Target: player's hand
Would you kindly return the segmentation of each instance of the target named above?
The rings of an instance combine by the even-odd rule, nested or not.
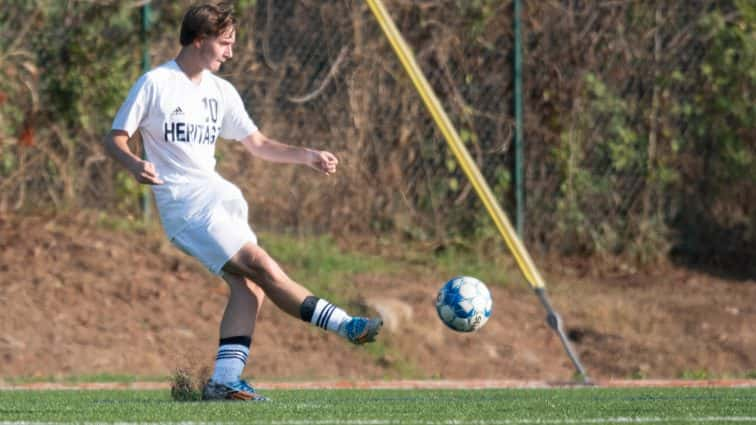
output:
[[[144,160],[140,160],[134,166],[131,171],[137,181],[142,184],[156,185],[160,185],[164,183],[164,182],[159,176],[153,163]]]
[[[338,161],[337,157],[330,152],[324,151],[313,151],[313,158],[311,161],[310,166],[315,169],[322,172],[327,175],[335,174]]]

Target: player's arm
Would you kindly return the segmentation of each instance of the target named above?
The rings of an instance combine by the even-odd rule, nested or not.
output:
[[[117,130],[113,129],[106,137],[104,142],[106,152],[129,171],[139,183],[158,185],[164,183],[159,177],[154,165],[150,162],[143,160],[133,153],[128,145],[128,133],[122,130]]]
[[[338,160],[331,152],[317,150],[301,147],[297,147],[285,144],[265,136],[262,132],[257,131],[242,140],[243,145],[252,155],[271,162],[295,164],[301,164],[309,166],[328,175],[335,173]]]

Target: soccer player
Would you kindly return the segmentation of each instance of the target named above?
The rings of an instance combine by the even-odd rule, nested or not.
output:
[[[277,163],[306,165],[326,175],[334,174],[339,160],[330,152],[288,145],[267,137],[258,129],[249,116],[237,91],[230,83],[214,74],[224,62],[232,58],[236,22],[231,5],[222,3],[193,6],[184,15],[180,33],[181,48],[176,58],[146,73],[135,83],[117,114],[105,142],[107,152],[128,170],[139,183],[151,185],[164,230],[172,243],[201,262],[212,272],[222,277],[230,287],[229,299],[220,324],[220,341],[213,374],[203,389],[203,400],[267,400],[240,378],[248,356],[258,314],[265,296],[288,314],[340,335],[352,343],[361,344],[373,341],[382,325],[381,318],[351,317],[342,309],[312,294],[309,290],[291,279],[268,253],[256,243],[257,239],[247,220],[247,203],[239,189],[216,172],[214,154],[217,137],[238,141],[254,156]],[[141,135],[147,159],[143,160],[131,151],[127,142],[138,129]]]

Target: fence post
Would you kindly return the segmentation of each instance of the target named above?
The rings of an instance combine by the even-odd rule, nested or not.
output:
[[[515,147],[514,170],[515,194],[515,225],[517,233],[520,239],[524,239],[524,185],[523,174],[524,163],[523,152],[524,148],[523,133],[523,121],[522,117],[523,113],[522,98],[522,63],[521,40],[521,0],[513,0],[513,26],[514,38],[513,67],[514,105],[515,124],[514,143]]]
[[[141,11],[141,23],[142,59],[142,72],[144,73],[150,70],[149,41],[149,32],[151,20],[151,7],[149,2],[142,6]],[[143,217],[143,221],[145,224],[151,221],[152,204],[149,187],[143,184],[141,192],[141,205]],[[141,157],[144,159],[146,154],[144,149],[142,149]]]

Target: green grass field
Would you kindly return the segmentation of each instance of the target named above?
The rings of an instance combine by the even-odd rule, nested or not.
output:
[[[756,423],[756,388],[648,388],[620,389],[583,388],[577,389],[421,390],[272,390],[263,392],[273,400],[266,403],[212,402],[173,402],[167,391],[107,390],[68,390],[62,391],[10,390],[0,391],[0,425],[98,423],[268,424],[291,425],[315,424],[368,425],[395,424],[556,424],[683,424]]]

